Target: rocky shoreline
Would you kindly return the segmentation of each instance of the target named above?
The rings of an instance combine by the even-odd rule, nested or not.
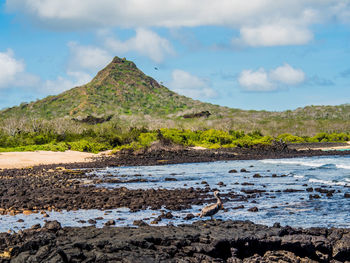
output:
[[[42,228],[38,226],[34,229],[24,230],[12,235],[4,233],[0,233],[0,249],[3,253],[0,262],[156,262],[310,262],[349,262],[350,256],[350,229],[334,229],[316,228],[306,229],[286,227],[282,227],[277,223],[272,227],[258,225],[248,221],[228,221],[200,221],[190,225],[158,227],[143,225],[138,228],[122,227],[123,228],[106,227],[98,229],[94,227],[72,228],[62,228],[57,221],[48,222]]]
[[[0,233],[0,262],[224,262],[268,262],[281,260],[285,262],[345,262],[350,259],[350,229],[329,229],[325,228],[297,229],[275,225],[271,227],[240,221],[198,221],[191,225],[155,227],[140,221],[135,223],[139,228],[119,227],[109,227],[115,224],[111,221],[102,228],[96,228],[92,222],[92,226],[76,228],[68,227],[62,228],[57,221],[40,225],[34,225],[32,229],[20,230],[16,233]],[[9,215],[39,213],[45,217],[47,211],[90,209],[104,210],[127,207],[133,212],[149,208],[154,210],[165,209],[176,211],[214,201],[211,192],[217,188],[211,188],[203,182],[203,188],[152,189],[128,189],[124,187],[110,189],[96,186],[101,183],[114,183],[113,178],[95,176],[91,168],[100,168],[110,166],[163,165],[163,164],[236,160],[287,158],[296,157],[330,155],[349,155],[350,151],[340,152],[336,151],[304,150],[291,149],[282,144],[271,146],[254,147],[250,149],[240,149],[196,150],[192,149],[160,147],[141,151],[122,151],[113,156],[99,158],[91,163],[74,163],[62,165],[45,165],[22,169],[7,169],[0,171],[0,215]],[[225,200],[249,200],[253,202],[256,197],[263,194],[269,195],[268,188],[262,192],[253,188],[238,194],[232,191],[221,196]],[[308,192],[312,198],[323,196],[331,199],[334,189],[312,189],[305,185],[303,190],[287,189],[291,191],[301,191]],[[172,216],[170,212],[161,216],[158,220]],[[270,174],[271,178],[278,178],[283,175]],[[168,179],[176,180],[176,175]],[[188,218],[195,216],[189,213]],[[349,198],[345,192],[344,197]]]

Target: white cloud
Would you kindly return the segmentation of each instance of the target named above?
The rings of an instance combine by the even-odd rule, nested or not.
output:
[[[14,53],[10,48],[5,52],[0,52],[0,89],[9,90],[13,89],[13,88],[22,90],[26,92],[32,91],[36,93],[42,93],[45,95],[51,94],[55,94],[72,88],[78,86],[88,83],[92,78],[88,73],[81,71],[67,71],[67,75],[64,77],[60,76],[55,80],[42,80],[39,76],[29,73],[25,69],[25,63],[21,60],[16,59]],[[83,64],[82,69],[85,65],[89,66],[88,62],[87,64]]]
[[[112,60],[113,56],[107,51],[103,49],[97,47],[91,46],[83,46],[78,44],[74,42],[70,42],[68,45],[70,50],[70,54],[69,67],[72,70],[87,70],[91,72],[94,72],[101,69],[107,65]]]
[[[217,93],[210,86],[209,81],[198,77],[191,74],[185,71],[177,69],[172,72],[172,79],[168,86],[172,90],[182,95],[197,99],[202,98],[209,98],[216,97]]]
[[[16,76],[24,71],[25,67],[25,65],[20,61],[15,59],[13,51],[9,49],[5,52],[0,52],[0,88],[8,88],[8,84],[9,85],[13,84],[16,79]]]
[[[350,22],[350,4],[348,0],[296,0],[292,1],[278,0],[252,0],[243,2],[239,0],[220,0],[216,1],[208,0],[106,0],[86,0],[82,1],[76,0],[42,0],[38,1],[32,0],[6,0],[6,7],[11,12],[20,12],[30,19],[34,21],[39,25],[55,29],[71,31],[75,29],[88,28],[123,27],[133,28],[146,27],[165,27],[169,28],[180,27],[211,26],[223,26],[237,29],[241,31],[240,42],[253,46],[291,45],[308,43],[312,38],[312,34],[309,28],[313,25],[336,19],[342,22]]]
[[[240,30],[240,38],[236,39],[237,38],[233,39],[233,44],[237,44],[253,46],[271,46],[294,45],[299,45],[308,43],[309,41],[313,39],[313,35],[308,29],[286,24],[288,25],[263,25],[255,27],[242,27]]]
[[[271,70],[268,73],[265,69],[261,68],[256,71],[250,70],[243,70],[239,76],[238,81],[240,85],[244,90],[249,91],[265,92],[272,91],[290,86],[299,85],[305,81],[305,73],[300,69],[296,69],[285,63],[284,65]]]
[[[56,80],[48,80],[41,84],[41,91],[46,93],[47,94],[57,94],[66,90],[68,90],[74,87],[80,86],[85,84],[91,81],[92,77],[88,74],[84,72],[72,72],[68,71],[67,74],[68,78],[66,77],[58,76]]]
[[[275,89],[274,85],[270,82],[268,75],[268,73],[262,68],[260,68],[260,69],[256,71],[248,70],[243,70],[240,75],[238,80],[240,85],[246,90],[249,91],[270,91]]]
[[[167,39],[161,37],[154,32],[146,29],[138,28],[135,36],[125,41],[124,42],[114,38],[108,37],[105,42],[107,48],[118,54],[122,54],[126,53],[130,51],[135,51],[150,58],[154,61],[159,63],[163,61],[166,55],[171,55],[175,54],[175,53],[171,44]]]
[[[305,81],[305,73],[300,69],[295,69],[289,65],[285,63],[283,66],[278,67],[270,72],[270,78],[275,81],[285,84],[290,85],[296,85],[301,83]]]
[[[15,55],[12,49],[9,49],[5,52],[0,52],[0,89],[7,89],[15,87],[16,88],[20,87],[29,88],[37,87],[40,82],[40,77],[36,76],[25,71],[25,63],[21,60],[15,58]]]

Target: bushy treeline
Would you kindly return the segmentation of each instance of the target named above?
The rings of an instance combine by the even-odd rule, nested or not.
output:
[[[211,129],[193,131],[189,130],[169,129],[165,128],[157,131],[150,131],[141,133],[138,139],[129,144],[121,146],[121,148],[139,148],[148,146],[159,138],[160,133],[162,138],[164,138],[176,144],[187,146],[201,146],[207,148],[219,148],[223,147],[227,148],[234,147],[250,147],[259,144],[271,144],[274,140],[290,143],[305,143],[328,142],[343,142],[350,141],[350,133],[319,133],[312,137],[305,136],[301,137],[289,134],[282,134],[276,137],[264,135],[259,131],[255,131],[247,133],[243,131],[233,131],[235,130],[226,131]]]
[[[8,125],[0,127],[0,151],[29,151],[44,150],[59,151],[72,150],[90,152],[98,152],[111,149],[116,149],[131,148],[136,149],[150,146],[153,142],[164,139],[175,144],[187,146],[200,146],[208,148],[233,147],[248,147],[258,144],[270,144],[275,140],[281,140],[288,143],[321,142],[339,142],[350,141],[350,133],[319,133],[312,137],[302,137],[289,134],[282,134],[276,137],[264,135],[259,131],[248,132],[231,130],[227,131],[211,129],[203,130],[199,130],[169,129],[165,128],[158,130],[149,130],[145,128],[134,128],[122,129],[120,123],[114,122],[110,122],[91,126],[62,121],[60,125],[47,122],[28,123],[19,128],[18,123],[15,129],[10,129]]]

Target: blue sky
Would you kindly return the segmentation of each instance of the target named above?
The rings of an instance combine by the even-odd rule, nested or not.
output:
[[[350,102],[350,0],[253,0],[249,1],[231,0],[80,0],[7,0],[0,3],[0,109],[39,99],[89,82],[97,72],[109,63],[114,56],[124,57],[135,62],[140,69],[171,89],[181,94],[204,101],[235,108],[279,111],[310,105],[336,105]]]

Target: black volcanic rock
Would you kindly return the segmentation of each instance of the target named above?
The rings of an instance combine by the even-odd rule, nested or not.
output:
[[[137,228],[124,227],[126,228],[107,227],[98,229],[94,227],[74,228],[63,228],[56,232],[49,231],[45,229],[25,230],[21,233],[10,235],[6,233],[0,233],[0,251],[7,251],[8,258],[0,258],[0,262],[31,262],[42,262],[50,258],[50,262],[344,262],[350,258],[350,229],[336,229],[314,228],[308,229],[285,227],[276,224],[272,227],[254,224],[248,221],[199,221],[191,225],[157,227],[144,224]],[[12,250],[8,251],[9,246]]]

